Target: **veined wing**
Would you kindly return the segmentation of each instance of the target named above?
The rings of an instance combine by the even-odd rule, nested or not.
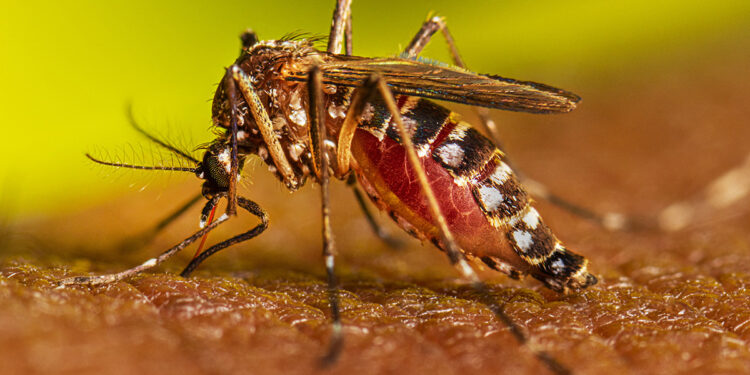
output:
[[[428,98],[504,110],[537,113],[564,113],[574,109],[581,98],[570,92],[539,83],[509,79],[497,76],[483,75],[459,68],[440,64],[433,64],[418,60],[398,58],[367,58],[338,55],[329,55],[320,66],[325,84],[330,84],[357,87],[372,73],[380,73],[394,93]],[[306,80],[306,72],[290,72],[286,79],[298,81]]]

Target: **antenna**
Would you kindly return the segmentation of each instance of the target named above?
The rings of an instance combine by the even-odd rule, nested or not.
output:
[[[144,170],[178,171],[196,173],[197,168],[180,167],[162,166],[145,166],[113,162],[109,162],[97,159],[90,155],[91,154],[85,153],[86,157],[96,163],[109,166],[117,167],[121,167],[133,169]]]

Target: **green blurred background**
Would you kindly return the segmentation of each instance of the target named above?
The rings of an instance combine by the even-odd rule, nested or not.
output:
[[[141,124],[188,146],[210,140],[210,100],[223,68],[232,62],[239,50],[238,33],[250,26],[264,39],[273,39],[295,30],[324,35],[328,30],[334,1],[266,1],[256,0],[204,2],[188,1],[73,1],[65,2],[4,0],[0,17],[0,115],[3,142],[0,151],[0,216],[14,218],[64,211],[90,205],[149,184],[142,176],[105,171],[84,158],[84,151],[110,152],[132,162],[149,162],[150,148],[128,125],[123,107],[130,101]],[[395,55],[407,43],[431,10],[446,17],[463,56],[473,70],[544,82],[579,92],[584,87],[631,76],[653,63],[700,59],[716,44],[728,45],[747,38],[750,27],[750,1],[644,0],[622,1],[448,1],[355,1],[353,9],[355,54],[367,56]],[[429,46],[426,55],[448,62],[442,40]]]

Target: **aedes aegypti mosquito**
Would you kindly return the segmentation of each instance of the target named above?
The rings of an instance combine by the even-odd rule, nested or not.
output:
[[[478,261],[517,280],[528,273],[558,293],[577,292],[598,282],[588,270],[588,259],[565,248],[543,221],[503,151],[455,113],[429,100],[434,99],[481,107],[535,113],[564,113],[573,110],[580,98],[575,94],[543,84],[474,73],[466,70],[443,19],[436,16],[425,22],[399,58],[365,58],[352,55],[351,20],[351,0],[338,0],[325,52],[314,48],[312,39],[299,36],[261,42],[250,30],[242,35],[242,54],[226,71],[213,99],[213,125],[222,132],[198,160],[136,127],[142,134],[196,167],[139,166],[91,159],[100,164],[142,169],[191,171],[203,180],[202,195],[207,199],[202,212],[201,229],[162,254],[128,270],[108,275],[71,277],[62,284],[101,284],[119,281],[160,264],[235,215],[239,206],[261,220],[254,228],[200,251],[180,274],[186,277],[204,260],[220,250],[259,235],[268,227],[268,216],[257,203],[237,194],[237,183],[246,157],[257,154],[292,192],[304,185],[308,178],[321,185],[323,225],[323,252],[328,279],[333,325],[331,344],[326,358],[330,362],[338,356],[342,342],[329,205],[329,180],[333,177],[360,186],[378,208],[387,212],[409,235],[432,242],[445,253],[464,278],[470,281],[487,306],[507,325],[522,344],[528,339],[492,300],[469,262]],[[453,66],[424,61],[417,56],[438,30],[444,35],[453,57]],[[545,352],[535,350],[536,356],[555,372],[568,371]],[[480,112],[485,133],[492,135],[494,125],[484,111]],[[213,221],[215,209],[222,199],[228,200],[225,213]],[[581,215],[601,219],[589,212],[578,209]]]

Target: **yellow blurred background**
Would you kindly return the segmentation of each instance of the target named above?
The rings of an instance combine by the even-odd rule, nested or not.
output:
[[[135,114],[144,127],[176,139],[179,144],[197,145],[210,139],[210,100],[224,67],[232,62],[239,51],[238,33],[250,26],[264,39],[274,39],[293,31],[327,34],[334,1],[75,1],[62,2],[4,0],[0,17],[0,121],[3,140],[0,155],[0,217],[19,218],[94,205],[113,196],[148,185],[140,174],[111,173],[85,159],[84,152],[102,150],[141,162],[143,140],[128,126],[124,109],[126,103],[133,103]],[[610,80],[625,80],[653,62],[699,59],[716,45],[728,45],[747,38],[750,27],[750,0],[708,2],[695,0],[569,1],[431,1],[355,1],[353,8],[355,54],[367,56],[395,55],[406,45],[431,10],[446,18],[465,60],[474,71],[543,82],[575,91]],[[442,41],[436,38],[425,55],[449,62]]]

